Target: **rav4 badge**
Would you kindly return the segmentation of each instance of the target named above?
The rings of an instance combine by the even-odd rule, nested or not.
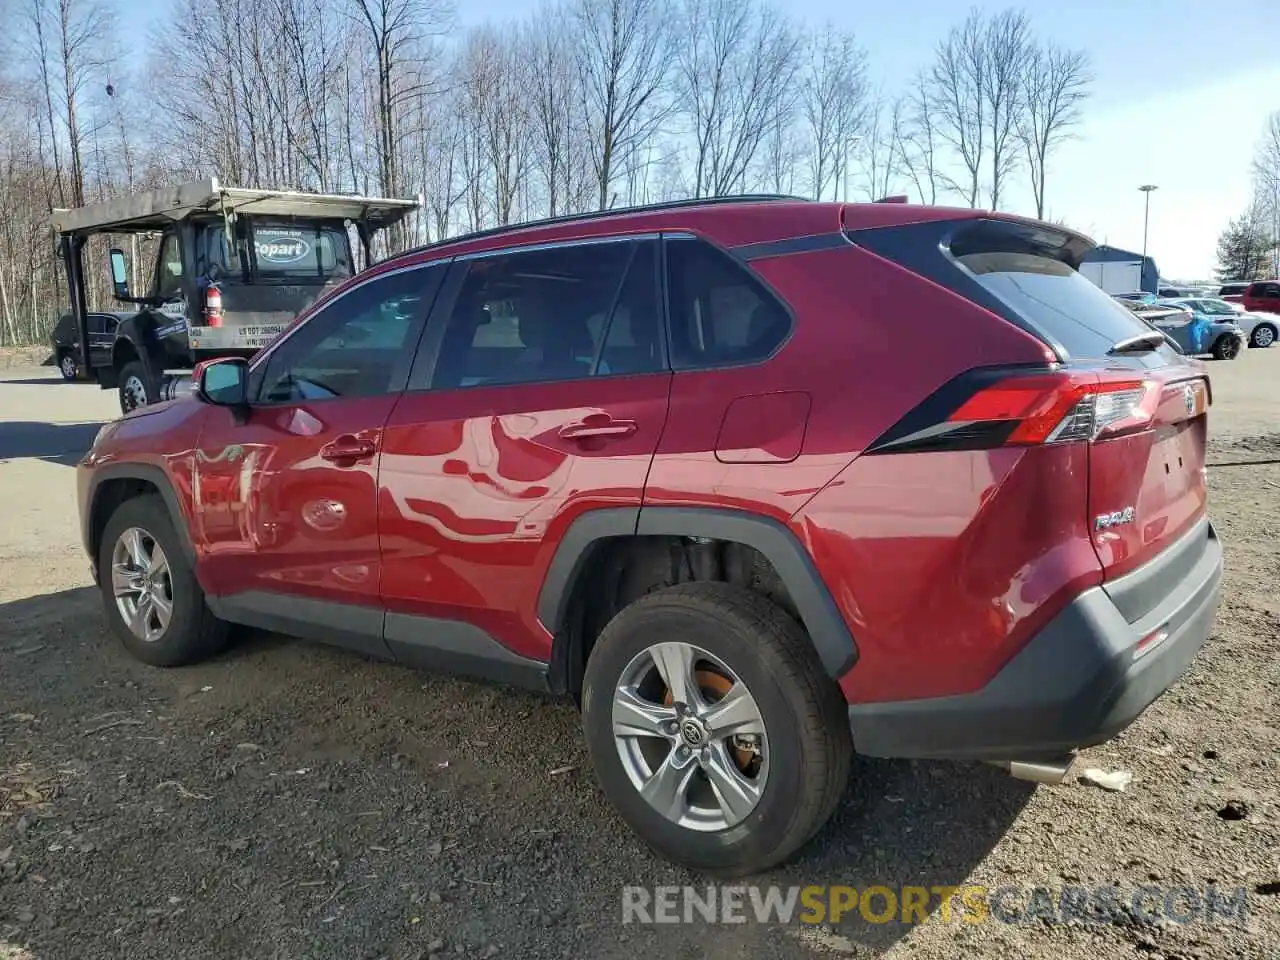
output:
[[[1135,509],[1132,505],[1121,510],[1098,515],[1095,519],[1095,529],[1102,530],[1133,522],[1135,515]]]

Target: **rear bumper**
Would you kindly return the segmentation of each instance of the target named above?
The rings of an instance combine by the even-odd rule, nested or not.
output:
[[[1210,633],[1221,596],[1223,550],[1211,525],[1204,521],[1174,548],[1123,579],[1084,591],[1053,619],[982,689],[969,694],[919,700],[854,704],[847,709],[855,746],[860,753],[881,757],[1016,760],[1049,758],[1110,739],[1128,726],[1184,673]],[[1137,641],[1159,631],[1168,637],[1141,657],[1134,657]],[[1150,611],[1131,623],[1122,611],[1136,607]],[[1139,601],[1152,596],[1157,590],[1161,599],[1153,607]]]

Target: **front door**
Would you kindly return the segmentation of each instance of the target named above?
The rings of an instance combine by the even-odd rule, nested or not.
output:
[[[596,507],[639,507],[651,460],[664,426],[670,382],[660,338],[656,240],[621,238],[458,260],[430,322],[410,388],[387,421],[379,483],[386,637],[394,653],[407,661],[466,669],[468,659],[514,655],[539,662],[549,659],[551,638],[536,616],[536,598],[558,541],[575,518]]]
[[[229,408],[212,408],[205,421],[196,452],[192,483],[202,583],[234,619],[305,636],[316,635],[382,654],[377,513],[377,475],[384,425],[405,384],[423,320],[445,268],[427,267],[396,272],[356,287],[321,308],[254,365],[250,388],[255,399],[246,419]]]

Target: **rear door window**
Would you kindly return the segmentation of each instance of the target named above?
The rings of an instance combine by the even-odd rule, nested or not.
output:
[[[707,242],[695,238],[675,237],[666,240],[672,366],[676,369],[704,368],[752,363],[767,359],[781,344],[791,331],[791,318],[775,296],[739,263]]]

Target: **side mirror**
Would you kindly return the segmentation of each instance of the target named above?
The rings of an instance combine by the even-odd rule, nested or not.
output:
[[[203,401],[214,405],[243,408],[248,406],[248,363],[244,358],[234,357],[230,358],[218,358],[201,364],[193,371],[196,393]]]
[[[114,293],[117,299],[127,300],[130,296],[127,278],[127,265],[123,251],[117,248],[110,249],[109,257]]]

